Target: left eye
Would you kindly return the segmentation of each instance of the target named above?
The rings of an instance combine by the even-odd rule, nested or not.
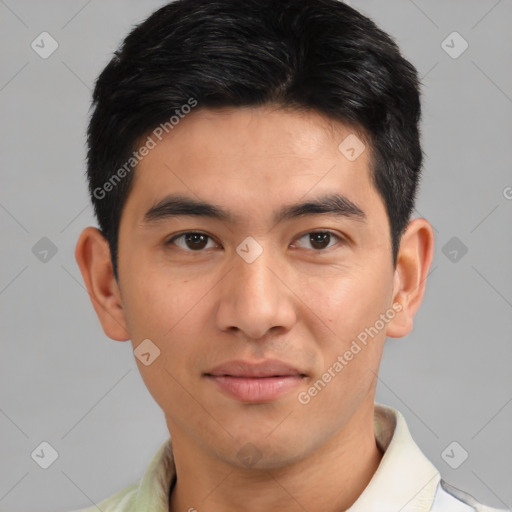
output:
[[[168,243],[173,243],[182,249],[186,250],[197,251],[207,248],[215,247],[216,245],[213,241],[210,236],[200,232],[187,232],[176,236],[170,239]],[[214,245],[208,246],[209,241]]]
[[[304,235],[296,240],[301,240],[305,239],[307,243],[311,244],[311,247],[306,248],[312,248],[315,250],[320,250],[325,249],[331,247],[330,243],[333,238],[341,241],[342,239],[338,236],[333,233],[325,231],[320,231],[316,232],[311,232]]]

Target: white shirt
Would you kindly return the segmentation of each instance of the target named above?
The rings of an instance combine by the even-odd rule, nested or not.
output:
[[[404,418],[400,412],[387,406],[376,403],[374,413],[375,439],[383,454],[380,464],[369,483],[357,500],[346,512],[505,512],[504,510],[487,507],[479,503],[469,495],[448,484],[442,480],[439,472],[425,456],[411,437]],[[96,505],[76,512],[97,512],[98,508],[104,512],[168,512],[170,490],[176,475],[171,442],[170,438],[161,445],[151,460],[143,478]]]

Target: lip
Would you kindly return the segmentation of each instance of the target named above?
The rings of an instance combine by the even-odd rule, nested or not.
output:
[[[278,360],[268,360],[257,363],[236,360],[218,366],[203,375],[220,387],[221,391],[231,397],[241,401],[253,403],[264,402],[275,400],[301,383],[306,376],[303,372],[288,364]]]

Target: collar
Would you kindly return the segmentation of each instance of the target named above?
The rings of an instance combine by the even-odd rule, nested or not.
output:
[[[431,510],[440,478],[439,472],[425,456],[411,437],[405,420],[400,412],[382,404],[375,403],[374,414],[375,436],[377,444],[384,453],[377,470],[359,498],[346,512],[368,512],[375,510],[382,512],[427,512]],[[140,482],[135,498],[135,510],[150,510],[154,512],[167,512],[169,504],[169,491],[176,476],[170,437],[160,447],[151,460],[145,474]]]
[[[421,451],[412,438],[404,418],[400,412],[387,406],[375,403],[374,420],[376,441],[379,447],[384,453],[376,472],[363,492],[347,512],[368,512],[374,510],[381,512],[429,512],[432,507],[440,478],[439,472]]]

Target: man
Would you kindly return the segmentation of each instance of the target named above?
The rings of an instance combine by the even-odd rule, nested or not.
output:
[[[143,380],[165,415],[170,437],[155,455],[142,479],[89,510],[171,512],[268,511],[492,511],[444,482],[413,441],[400,412],[374,402],[378,371],[386,337],[407,336],[423,297],[434,246],[433,229],[425,218],[410,219],[421,169],[419,82],[415,68],[401,56],[396,44],[370,20],[337,0],[214,0],[178,0],[158,10],[130,33],[96,82],[88,137],[88,176],[91,195],[100,228],[85,228],[76,246],[76,258],[105,334],[118,341],[131,340]]]

